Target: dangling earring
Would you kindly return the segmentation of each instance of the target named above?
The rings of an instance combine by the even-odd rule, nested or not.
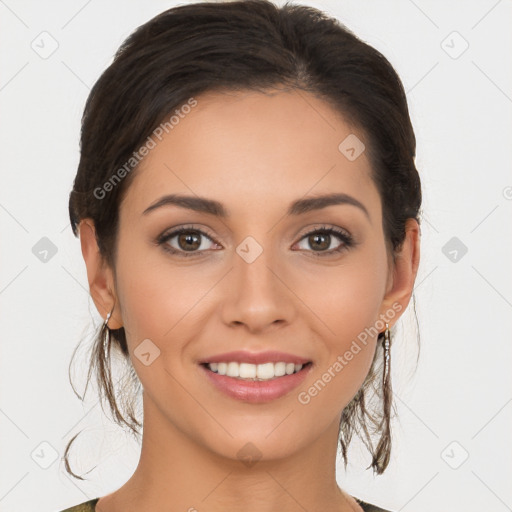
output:
[[[383,405],[382,416],[382,420],[380,424],[381,436],[378,444],[373,456],[372,465],[377,474],[381,474],[385,469],[389,463],[391,447],[391,428],[390,421],[392,402],[392,394],[390,374],[390,349],[391,341],[389,325],[387,322],[384,334],[383,344],[384,362],[382,396]]]
[[[390,324],[386,323],[386,329],[384,335],[384,343],[383,341],[384,349],[384,365],[383,382],[386,386],[389,380],[390,370],[390,349],[391,339],[390,334],[389,325]]]
[[[108,322],[111,316],[114,309],[114,306],[111,311],[108,313],[106,318],[104,322],[104,327],[108,327]]]
[[[104,349],[108,346],[110,345],[110,330],[108,326],[108,322],[113,312],[115,305],[114,305],[112,309],[107,315],[102,327],[102,332],[105,332],[103,340]]]

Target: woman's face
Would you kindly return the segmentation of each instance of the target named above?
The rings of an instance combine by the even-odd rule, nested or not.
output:
[[[410,297],[410,290],[393,295],[393,266],[386,252],[379,193],[370,176],[370,165],[361,143],[365,140],[325,103],[306,92],[280,92],[270,95],[252,92],[226,94],[210,93],[195,98],[198,103],[159,139],[136,171],[121,205],[115,271],[116,312],[126,331],[131,360],[143,386],[145,411],[162,426],[217,454],[234,459],[249,456],[273,459],[296,453],[322,436],[336,436],[341,412],[361,386],[369,370],[375,351],[377,334],[384,330],[381,314],[393,325]],[[232,376],[241,370],[246,379],[218,375],[203,363],[220,359]],[[307,362],[297,374],[278,376],[295,368],[296,361]],[[339,193],[341,201],[323,201],[319,198]],[[270,380],[252,381],[253,372],[262,377],[279,374]],[[171,201],[168,196],[181,197],[180,204]],[[183,227],[186,233],[172,234]],[[233,351],[246,353],[222,356]]]

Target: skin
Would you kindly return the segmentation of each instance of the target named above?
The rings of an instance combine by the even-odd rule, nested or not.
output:
[[[395,259],[386,251],[380,194],[370,176],[370,165],[365,152],[351,162],[337,147],[352,132],[364,141],[364,136],[345,122],[342,116],[318,98],[301,91],[274,91],[271,95],[257,92],[209,93],[197,97],[198,104],[143,160],[120,206],[120,221],[114,270],[99,255],[91,219],[81,221],[80,238],[92,297],[104,319],[115,304],[109,328],[125,327],[132,363],[143,385],[144,429],[141,457],[134,474],[124,486],[99,500],[97,507],[100,512],[172,510],[271,512],[306,510],[351,511],[362,510],[355,500],[337,486],[335,473],[338,427],[342,411],[360,388],[370,368],[376,345],[376,334],[307,406],[298,402],[298,393],[308,389],[349,347],[359,334],[396,306],[402,309],[388,323],[392,327],[409,304],[419,263],[419,226],[414,219],[407,220],[406,239]],[[263,404],[252,404],[227,397],[208,383],[197,364],[201,358],[237,349],[252,351],[278,350],[304,356],[314,363],[304,383],[282,398]],[[164,232],[191,223],[193,229],[206,230],[211,239],[200,234],[199,256],[185,257],[168,253],[154,241]],[[163,196],[170,193],[202,196],[222,202],[230,215],[224,219],[169,204],[144,215],[143,211]],[[285,213],[293,200],[335,192],[350,194],[364,205],[369,215],[351,204],[339,204],[293,216]],[[357,244],[335,253],[331,251],[344,243],[334,235],[320,247],[306,234],[324,226],[347,230]],[[248,236],[252,236],[264,251],[250,264],[238,255],[235,248]],[[160,356],[146,367],[133,352],[147,338],[160,349]],[[250,441],[262,457],[249,468],[236,453]],[[177,236],[166,243],[183,254],[187,247]]]

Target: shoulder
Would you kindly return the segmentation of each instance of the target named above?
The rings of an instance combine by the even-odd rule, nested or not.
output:
[[[94,512],[95,510],[96,504],[99,500],[99,498],[95,498],[86,502],[84,502],[75,506],[68,508],[60,512]]]
[[[375,505],[367,503],[359,499],[354,497],[354,498],[364,511],[365,512],[391,512],[393,511],[386,510]]]
[[[66,509],[60,512],[95,512],[95,508],[96,504],[99,500],[99,497],[88,501]],[[375,505],[367,503],[357,498],[354,498],[363,509],[366,512],[392,512],[381,508]]]

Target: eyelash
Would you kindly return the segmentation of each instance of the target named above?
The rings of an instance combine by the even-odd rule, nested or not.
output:
[[[338,248],[327,251],[311,251],[315,257],[327,257],[351,248],[356,245],[351,235],[347,232],[338,228],[326,226],[321,226],[303,235],[299,241],[317,233],[332,235],[336,235],[342,243]],[[206,251],[192,251],[188,252],[172,248],[166,243],[171,239],[183,233],[197,233],[210,239],[212,242],[217,243],[209,233],[197,228],[184,226],[169,233],[164,233],[158,237],[156,241],[158,245],[162,246],[165,251],[175,255],[186,257],[197,256]]]

